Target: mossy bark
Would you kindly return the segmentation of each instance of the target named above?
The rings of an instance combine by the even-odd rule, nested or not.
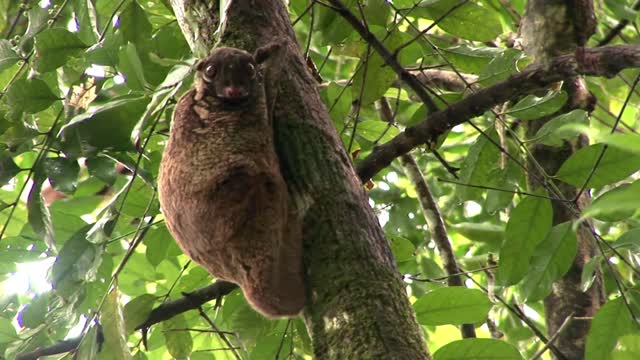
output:
[[[585,341],[591,324],[590,320],[604,302],[604,292],[602,278],[599,272],[596,273],[596,279],[588,290],[583,292],[581,288],[581,273],[586,263],[596,255],[597,246],[594,238],[586,226],[581,226],[577,231],[578,251],[571,268],[562,278],[554,283],[552,293],[544,300],[548,334],[555,337],[554,343],[567,359],[584,359]],[[593,22],[589,15],[577,16],[588,8],[575,9],[573,3],[562,0],[529,0],[521,26],[521,34],[526,52],[540,62],[545,63],[555,56],[572,52],[592,34]],[[531,153],[547,175],[554,175],[565,160],[587,142],[584,138],[578,138],[572,141],[566,141],[562,147],[535,145],[530,147]],[[567,91],[569,99],[562,113],[577,108],[585,108],[589,106],[587,99],[591,97],[582,78],[576,78],[563,84],[563,90]],[[554,225],[575,219],[575,211],[569,208],[566,202],[553,201]],[[536,133],[551,117],[526,122],[527,137],[533,138]],[[564,199],[574,199],[578,193],[578,189],[558,182],[558,186]],[[578,208],[584,208],[590,201],[588,192],[584,192],[576,204]],[[559,334],[554,336],[566,319],[571,316],[576,317]],[[530,185],[535,188],[543,186],[530,178]],[[531,171],[536,172],[538,167],[530,161],[529,166]]]
[[[387,242],[355,172],[351,160],[344,149],[317,91],[317,84],[309,73],[296,41],[284,3],[278,0],[234,0],[226,15],[227,22],[220,41],[223,45],[251,50],[274,41],[286,41],[289,51],[280,83],[274,117],[276,145],[283,173],[298,213],[303,221],[304,253],[308,299],[304,314],[306,325],[313,340],[316,359],[429,359],[422,333],[406,296],[404,285]],[[217,16],[217,2],[200,0],[171,0],[176,16],[186,18],[178,20],[196,55],[203,48],[212,48],[214,40],[212,36],[193,35],[216,31],[211,18],[205,20],[201,15]],[[193,3],[197,12],[190,14]]]

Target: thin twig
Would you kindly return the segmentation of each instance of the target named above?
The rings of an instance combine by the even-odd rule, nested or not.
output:
[[[233,354],[236,359],[241,360],[241,358],[236,349],[231,343],[226,336],[215,324],[208,316],[201,307],[198,307],[198,310],[201,317],[214,329],[217,334],[221,339],[231,350]]]
[[[532,92],[564,79],[581,75],[611,76],[626,68],[640,67],[640,47],[631,45],[619,45],[593,49],[585,49],[585,56],[591,59],[598,66],[584,66],[578,63],[574,54],[563,55],[553,59],[547,66],[533,65],[521,72],[513,75],[509,78],[490,87],[479,90],[442,110],[430,114],[427,120],[408,128],[388,142],[375,148],[370,154],[358,164],[358,173],[362,181],[367,181],[381,169],[389,165],[392,160],[422,144],[435,141],[442,134],[453,127],[463,123],[476,116],[482,115],[485,111],[496,105]]]
[[[13,33],[20,19],[23,15],[25,11],[25,9],[26,1],[22,1],[20,5],[19,6],[18,11],[16,15],[11,23],[10,27],[9,27],[7,32],[4,37],[5,39],[9,39]]]
[[[312,0],[297,18],[291,23],[291,27],[293,27],[303,18],[306,13],[310,11],[315,4],[315,2],[316,1]]]
[[[608,148],[608,144],[605,144],[599,154],[592,168],[584,182],[582,186],[577,193],[574,199],[576,203],[587,187],[589,182],[595,173]],[[611,134],[615,133],[617,127],[632,96],[637,85],[640,80],[640,74],[637,75],[627,96],[614,123],[610,132]]]
[[[357,133],[357,129],[359,122],[360,111],[362,106],[362,100],[364,95],[364,91],[366,87],[367,75],[368,70],[369,66],[370,54],[370,47],[371,46],[367,45],[365,58],[363,62],[362,80],[358,98],[356,105],[355,103],[356,111],[353,129],[347,149],[347,153],[351,155],[352,144],[353,146],[354,139]]]
[[[501,297],[495,294],[494,293],[493,297],[504,306],[509,311],[517,317],[526,324],[539,339],[545,344],[549,344],[549,348],[559,360],[567,360],[566,356],[553,344],[551,344],[547,338],[540,329],[538,329],[534,322],[525,315],[517,306],[513,306],[509,304]],[[486,288],[476,280],[472,276],[467,274],[467,278],[471,280],[476,286],[486,293],[489,294],[488,288]]]
[[[376,38],[374,34],[370,32],[352,12],[339,0],[329,0],[335,11],[345,19],[360,35],[381,57],[390,68],[394,70],[401,79],[407,83],[418,96],[428,109],[432,112],[437,110],[437,106],[418,81],[407,71],[404,68],[388,49],[383,45],[381,41]]]
[[[569,200],[538,194],[523,191],[515,190],[509,190],[496,187],[464,183],[456,181],[441,178],[437,178],[437,180],[444,183],[448,183],[466,187],[476,188],[481,189],[509,193],[520,195],[524,195],[539,198],[557,201],[564,202],[571,202],[574,200]]]
[[[483,267],[473,270],[461,271],[457,273],[449,274],[445,276],[433,278],[419,278],[415,276],[409,276],[405,278],[413,281],[434,283],[448,280],[450,277],[471,274],[480,272],[484,272],[488,270],[496,269],[499,267],[496,265],[487,266]]]
[[[544,345],[542,349],[540,349],[537,353],[532,356],[530,360],[534,360],[538,359],[549,349],[549,345],[552,344],[555,340],[565,329],[572,321],[574,318],[574,314],[573,312],[568,316],[567,316],[561,325],[555,333],[550,338],[548,343]]]
[[[280,342],[276,353],[275,358],[276,360],[279,359],[281,351],[283,347],[284,342],[288,331],[292,321],[293,320],[289,319],[287,320],[287,324],[286,326]]]
[[[605,37],[598,42],[598,46],[602,46],[607,44],[611,42],[616,36],[620,35],[622,31],[630,22],[630,21],[626,19],[622,19],[621,21],[606,34]],[[640,0],[634,4],[633,9],[637,11],[640,10]]]
[[[447,280],[448,286],[464,286],[459,267],[449,240],[446,227],[439,208],[436,201],[415,160],[411,155],[407,154],[401,157],[400,160],[405,172],[412,183],[418,195],[418,200],[424,217],[432,234],[432,238],[437,247],[448,276]],[[393,116],[387,99],[383,97],[379,102],[379,115],[386,121],[390,123],[393,121]],[[472,338],[476,337],[475,328],[473,324],[463,324],[460,329],[461,333],[464,338]]]

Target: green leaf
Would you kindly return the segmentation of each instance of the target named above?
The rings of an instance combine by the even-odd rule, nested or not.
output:
[[[478,82],[484,86],[487,87],[501,81],[508,79],[508,77],[516,73],[526,65],[527,61],[523,61],[524,54],[520,50],[512,49],[504,49],[493,58],[490,61],[482,71],[479,76]]]
[[[19,318],[19,323],[23,326],[33,329],[44,322],[49,311],[48,307],[50,298],[49,293],[44,293],[33,298],[20,313]]]
[[[550,146],[562,146],[565,140],[573,139],[588,128],[588,112],[578,109],[565,114],[560,115],[547,122],[539,129],[533,139],[538,143]]]
[[[75,354],[78,359],[102,359],[96,356],[98,352],[102,347],[102,339],[100,345],[98,342],[97,325],[91,325],[87,331]]]
[[[124,75],[126,79],[126,83],[129,88],[136,91],[144,91],[147,84],[144,77],[144,72],[142,63],[139,57],[134,44],[132,43],[128,43],[120,49],[119,56],[119,64],[118,68]]]
[[[80,168],[76,159],[72,159],[60,157],[55,158],[47,158],[43,159],[42,164],[46,174],[54,188],[59,191],[70,194],[75,191],[77,184],[77,180]]]
[[[157,266],[169,256],[176,256],[176,254],[181,254],[181,250],[178,247],[173,238],[164,225],[159,225],[151,228],[148,232],[144,239],[145,247],[146,245],[146,255],[147,259],[153,266]]]
[[[547,235],[552,225],[552,217],[553,211],[549,200],[525,196],[512,212],[506,227],[505,237],[505,241],[500,251],[500,258],[499,267],[497,273],[497,282],[503,286],[507,286],[515,284],[521,280],[526,274],[529,269],[530,260],[536,247]]]
[[[339,85],[332,81],[321,93],[326,106],[336,129],[343,129],[346,120],[351,108],[352,101],[351,88],[349,87],[344,87]]]
[[[148,102],[148,98],[124,98],[126,99],[113,100],[101,106],[94,108],[83,114],[76,116],[67,124],[60,131],[64,136],[67,141],[74,141],[79,138],[81,148],[80,154],[88,153],[92,154],[102,149],[111,149],[115,151],[130,151],[134,148],[130,139],[131,133],[138,119],[143,113]]]
[[[585,265],[582,270],[581,277],[581,282],[580,287],[581,291],[586,292],[591,286],[596,278],[596,271],[599,267],[602,260],[602,256],[598,255],[590,259]]]
[[[107,66],[115,67],[118,65],[119,53],[120,48],[123,43],[122,34],[118,32],[116,33],[108,33],[103,41],[93,46],[87,51],[86,56],[87,61],[93,64]]]
[[[82,283],[93,279],[100,264],[103,251],[101,247],[86,240],[86,235],[91,226],[86,226],[72,236],[64,245],[60,251],[52,267],[52,284],[57,293],[65,299],[78,294]]]
[[[75,0],[72,4],[77,23],[79,27],[78,31],[78,35],[80,39],[88,44],[92,44],[96,42],[97,38],[97,32],[94,21],[95,17],[95,10],[93,4],[88,0]]]
[[[123,152],[108,152],[107,155],[119,163],[123,166],[129,171],[133,172],[137,165],[137,160],[130,157],[127,153]],[[137,171],[137,175],[142,178],[147,185],[153,188],[155,187],[155,180],[150,172],[145,169],[138,166]]]
[[[11,207],[12,205],[5,202],[1,200],[0,201],[0,212],[1,212],[5,209]]]
[[[640,228],[634,228],[622,234],[612,245],[615,249],[619,248],[628,249],[632,251],[636,252],[640,251]]]
[[[41,174],[37,173],[34,177],[34,181],[28,196],[27,202],[28,216],[29,222],[35,233],[42,237],[44,241],[50,249],[55,249],[55,240],[53,227],[49,210],[45,204],[41,194],[42,187],[45,178]]]
[[[50,16],[47,9],[39,6],[32,6],[29,10],[27,14],[28,20],[28,26],[27,30],[23,36],[22,35],[22,40],[20,45],[24,45],[29,42],[35,36],[40,33],[41,30],[46,27]]]
[[[396,78],[396,73],[389,67],[378,53],[373,48],[369,48],[369,55],[367,59],[367,49],[366,47],[361,55],[362,59],[358,66],[358,71],[354,74],[354,78],[352,88],[352,94],[354,98],[360,100],[362,105],[368,105],[380,99],[386,92]],[[375,36],[379,39],[384,39],[383,44],[392,52],[402,44],[402,40],[395,32],[387,36]],[[386,29],[382,28],[372,27],[372,31],[377,34],[378,33],[386,34]]]
[[[112,159],[102,156],[89,157],[91,158],[86,159],[85,163],[88,169],[90,175],[97,178],[101,180],[108,185],[111,185],[115,182],[117,174],[116,169],[116,162]]]
[[[150,294],[144,294],[133,299],[126,304],[124,308],[125,329],[127,334],[131,334],[137,326],[141,325],[147,318],[151,312],[158,297]]]
[[[587,185],[587,188],[598,188],[624,179],[640,169],[640,157],[633,154],[614,147],[609,147],[605,152]],[[604,148],[604,144],[596,144],[580,149],[571,155],[562,165],[556,174],[555,177],[571,185],[578,187],[582,187],[589,176],[592,172],[597,160]]]
[[[13,48],[10,41],[5,39],[0,39],[0,71],[1,71],[10,67],[16,63],[22,59],[18,54]]]
[[[371,142],[378,141],[378,143],[384,143],[390,140],[394,137],[399,134],[398,128],[387,123],[382,121],[370,120],[366,120],[358,123],[357,128],[357,134],[361,136],[367,140]]]
[[[82,216],[87,214],[91,214],[105,199],[101,196],[85,196],[83,197],[75,197],[69,198],[63,201],[56,201],[49,205],[56,238],[56,244],[62,244],[75,235],[79,231],[87,225]]]
[[[619,339],[615,348],[611,354],[611,360],[635,360],[640,358],[640,335],[627,335],[619,338]]]
[[[491,47],[471,47],[465,44],[447,48],[441,50],[447,58],[460,71],[472,74],[481,74],[495,58],[502,56],[505,50]],[[497,70],[487,70],[489,73],[485,76],[489,76]]]
[[[528,95],[513,106],[505,113],[521,120],[530,120],[540,118],[557,112],[566,102],[568,97],[565,92],[550,91],[548,94],[542,97],[538,97],[534,95]]]
[[[250,359],[255,360],[268,360],[284,358],[283,354],[288,354],[291,350],[291,340],[290,335],[285,336],[281,333],[264,336],[259,338],[255,347],[251,353]]]
[[[433,360],[485,360],[490,359],[494,360],[498,359],[503,360],[522,360],[523,358],[517,349],[512,345],[507,342],[493,339],[477,338],[468,338],[451,342],[443,346],[436,351],[433,356]]]
[[[521,293],[524,302],[533,302],[541,300],[551,292],[553,282],[565,275],[571,266],[577,250],[577,238],[571,222],[564,222],[553,227],[545,239],[536,248],[531,261],[531,267],[521,283]]]
[[[144,10],[138,5],[137,1],[131,1],[127,7],[120,13],[119,18],[120,19],[119,28],[122,33],[125,42],[131,42],[139,46],[142,46],[150,41],[152,26]]]
[[[223,308],[223,315],[227,328],[232,329],[239,334],[244,341],[252,343],[261,337],[266,335],[272,331],[275,325],[275,322],[268,320],[251,308],[240,291],[235,292],[225,296],[225,304]]]
[[[415,247],[411,241],[401,236],[391,234],[387,236],[391,243],[391,248],[397,262],[412,260],[414,256]]]
[[[619,221],[627,218],[633,215],[638,208],[638,204],[640,204],[640,179],[631,184],[622,184],[608,191],[597,198],[586,208],[583,211],[582,218],[593,217],[603,221]]]
[[[189,327],[187,322],[183,314],[180,314],[168,320],[163,321],[161,324],[166,343],[167,349],[172,356],[177,359],[188,359],[193,349],[193,341],[189,331],[181,330]]]
[[[483,186],[493,186],[495,181],[499,179],[495,175],[495,170],[499,168],[499,160],[500,153],[496,146],[483,135],[479,135],[474,143],[470,147],[462,164],[461,169],[459,174],[461,183]],[[480,188],[468,186],[457,186],[456,194],[462,201],[471,200],[480,200],[485,190]],[[493,130],[486,133],[492,140],[497,141],[497,133]]]
[[[16,176],[21,170],[15,163],[11,155],[8,151],[0,151],[0,186],[3,186]]]
[[[363,7],[364,17],[367,21],[367,24],[372,25],[385,26],[388,20],[391,10],[390,5],[389,7],[385,0],[367,0],[365,5]]]
[[[487,223],[476,223],[466,222],[452,225],[449,227],[470,240],[475,241],[498,245],[499,246],[503,243],[505,235],[505,230],[503,226]]]
[[[466,2],[462,2],[458,0],[428,0],[421,3],[415,10],[412,7],[410,15],[415,16],[423,16],[432,20],[440,20],[437,24],[441,29],[457,37],[469,40],[484,42],[493,40],[502,34],[502,25],[498,14],[489,7],[482,7],[471,1]]]
[[[612,147],[614,147],[627,152],[632,153],[636,155],[640,155],[640,134],[632,133],[613,133],[615,134],[610,134],[603,138],[603,142],[608,144]]]
[[[321,6],[315,9],[317,16],[318,41],[320,45],[337,45],[342,43],[350,35],[354,32],[353,28],[348,24],[346,20],[331,9]],[[342,3],[348,8],[353,8],[357,0],[346,0]]]
[[[90,46],[81,41],[77,34],[70,32],[62,28],[52,28],[43,31],[35,37],[35,66],[36,70],[42,73],[54,70],[63,65],[68,61],[70,57],[77,56]]]
[[[607,359],[620,337],[638,331],[623,299],[619,297],[613,300],[610,300],[599,309],[592,321],[590,330],[587,336],[585,355],[585,360],[596,360]]]
[[[10,343],[14,341],[19,340],[19,338],[13,325],[10,320],[4,317],[0,317],[0,344],[5,344]]]
[[[445,287],[436,289],[428,293],[419,299],[413,304],[419,324],[428,325],[437,325],[452,324],[456,325],[468,323],[472,324],[486,320],[488,312],[492,305],[486,294],[477,289],[470,289],[463,287],[458,286],[454,287]]]
[[[153,267],[142,253],[136,252],[130,256],[126,270],[121,273],[118,278],[119,282],[119,289],[125,294],[133,297],[142,295],[146,293],[145,285],[151,282],[155,282],[159,277]]]
[[[24,111],[28,113],[36,113],[48,108],[51,104],[59,99],[50,89],[44,81],[37,79],[28,80],[24,79],[20,79],[15,81],[6,94],[5,99],[14,111]]]
[[[112,360],[132,360],[132,355],[127,344],[128,333],[126,331],[124,318],[122,308],[119,301],[119,294],[116,288],[109,293],[100,313],[100,320],[103,330],[105,343],[103,346],[103,352],[106,348]]]
[[[122,208],[122,213],[134,217],[141,217],[148,208],[148,215],[154,215],[159,213],[159,206],[157,196],[154,196],[153,189],[146,183],[138,177],[130,179],[133,183],[131,189],[126,196],[124,196],[126,187],[126,185],[118,195],[118,209],[122,201],[124,201],[124,205]]]
[[[168,24],[159,29],[153,36],[152,42],[154,55],[165,59],[163,60],[172,59],[179,59],[193,56],[186,41],[184,36],[177,23]]]
[[[616,0],[605,0],[606,7],[611,11],[616,18],[621,20],[625,19],[631,22],[637,19],[637,12],[632,8],[624,3]]]

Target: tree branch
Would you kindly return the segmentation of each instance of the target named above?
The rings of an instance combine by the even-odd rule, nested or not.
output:
[[[410,154],[406,154],[400,157],[400,161],[407,175],[414,187],[418,196],[419,203],[424,216],[443,263],[446,272],[448,276],[447,280],[448,286],[465,286],[460,273],[461,272],[454,254],[440,210],[423,176],[415,159]],[[475,328],[474,324],[463,324],[460,329],[463,338],[472,338],[476,337]]]
[[[447,279],[448,286],[464,286],[459,267],[449,240],[446,228],[438,206],[414,158],[409,154],[405,154],[400,159],[402,165],[404,170],[414,187],[417,193],[420,206],[428,226],[441,257],[448,276]],[[383,120],[389,123],[393,122],[393,113],[387,99],[383,97],[378,101],[379,107],[378,111]],[[475,328],[473,324],[463,324],[461,327],[461,333],[464,338],[469,338],[476,337]]]
[[[407,153],[419,145],[434,141],[442,134],[455,126],[463,123],[474,117],[479,116],[492,107],[507,101],[546,87],[554,83],[580,75],[601,76],[612,77],[622,70],[628,68],[640,67],[640,46],[625,45],[584,49],[583,61],[579,62],[574,54],[564,55],[556,58],[546,66],[539,64],[533,65],[506,80],[487,88],[482,89],[455,103],[442,110],[430,114],[427,120],[407,129],[390,141],[375,148],[372,153],[360,162],[357,167],[357,171],[362,181],[367,181],[379,171],[387,166],[396,158]]]
[[[199,309],[206,302],[223,297],[238,287],[237,285],[229,282],[219,280],[210,285],[185,294],[180,298],[166,302],[153,309],[145,321],[136,327],[136,330],[145,330],[151,326],[158,323],[169,319],[181,313],[195,309]],[[46,356],[70,352],[75,350],[79,346],[82,336],[80,337],[64,340],[48,346],[38,348],[30,352],[19,354],[15,360],[36,360],[41,357]]]
[[[335,11],[349,22],[352,26],[369,45],[378,53],[388,66],[396,72],[399,78],[403,80],[416,94],[425,105],[430,112],[436,111],[437,107],[421,83],[408,71],[400,64],[395,55],[390,52],[374,34],[370,32],[366,26],[339,0],[329,0]]]
[[[78,338],[67,339],[46,347],[40,347],[30,352],[28,352],[17,355],[16,360],[36,360],[41,357],[65,353],[72,351],[76,349],[80,343],[81,337],[76,337]]]
[[[598,46],[602,46],[607,44],[611,42],[615,37],[619,35],[622,31],[630,22],[630,21],[626,19],[622,19],[619,23],[606,34],[605,37],[598,42]],[[633,8],[636,11],[640,10],[640,1],[637,1]]]
[[[190,310],[197,309],[205,303],[214,299],[217,299],[228,294],[239,286],[229,282],[219,280],[210,285],[186,294],[182,297],[171,301],[166,302],[153,309],[147,318],[143,323],[136,327],[136,329],[142,329],[147,328],[155,324],[171,318],[176,315]]]

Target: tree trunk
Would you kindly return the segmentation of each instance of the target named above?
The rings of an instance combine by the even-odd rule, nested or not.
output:
[[[280,0],[236,0],[231,2],[221,40],[222,45],[251,50],[274,41],[287,41],[289,52],[284,68],[288,70],[280,81],[274,120],[277,150],[283,173],[296,208],[303,222],[305,263],[308,301],[304,313],[305,322],[313,340],[315,357],[319,359],[429,359],[422,334],[405,292],[405,288],[386,240],[348,155],[344,149],[317,91],[317,84],[308,72],[292,30],[285,5]],[[202,48],[211,49],[218,15],[218,2],[198,0],[171,0],[171,4],[194,54],[202,57]]]
[[[593,317],[604,301],[604,292],[602,278],[599,271],[592,286],[584,293],[581,289],[581,274],[585,265],[596,253],[595,239],[587,227],[582,226],[577,230],[578,251],[571,268],[564,277],[554,283],[552,292],[545,300],[546,321],[549,337],[557,333],[567,317],[576,317],[559,333],[554,342],[567,359],[584,359],[586,337],[592,322],[584,319]],[[579,16],[589,10],[590,1],[580,1],[569,2],[562,0],[529,0],[521,25],[521,33],[526,52],[535,57],[536,61],[547,62],[552,57],[574,51],[586,41],[593,31],[589,15]],[[535,145],[530,148],[532,156],[549,176],[555,174],[565,160],[586,142],[583,138],[566,143],[561,147],[554,147]],[[563,88],[569,95],[569,99],[562,113],[578,108],[586,108],[589,104],[585,100],[592,97],[586,89],[584,80],[579,77],[564,83]],[[554,225],[575,219],[575,215],[566,202],[553,201]],[[536,133],[552,117],[526,122],[528,136],[533,137]],[[574,199],[580,190],[558,182],[563,199]],[[584,192],[576,202],[579,208],[584,208],[590,200],[588,192]],[[530,179],[530,185],[538,188],[543,186]],[[535,172],[536,166],[531,160],[528,167]]]

